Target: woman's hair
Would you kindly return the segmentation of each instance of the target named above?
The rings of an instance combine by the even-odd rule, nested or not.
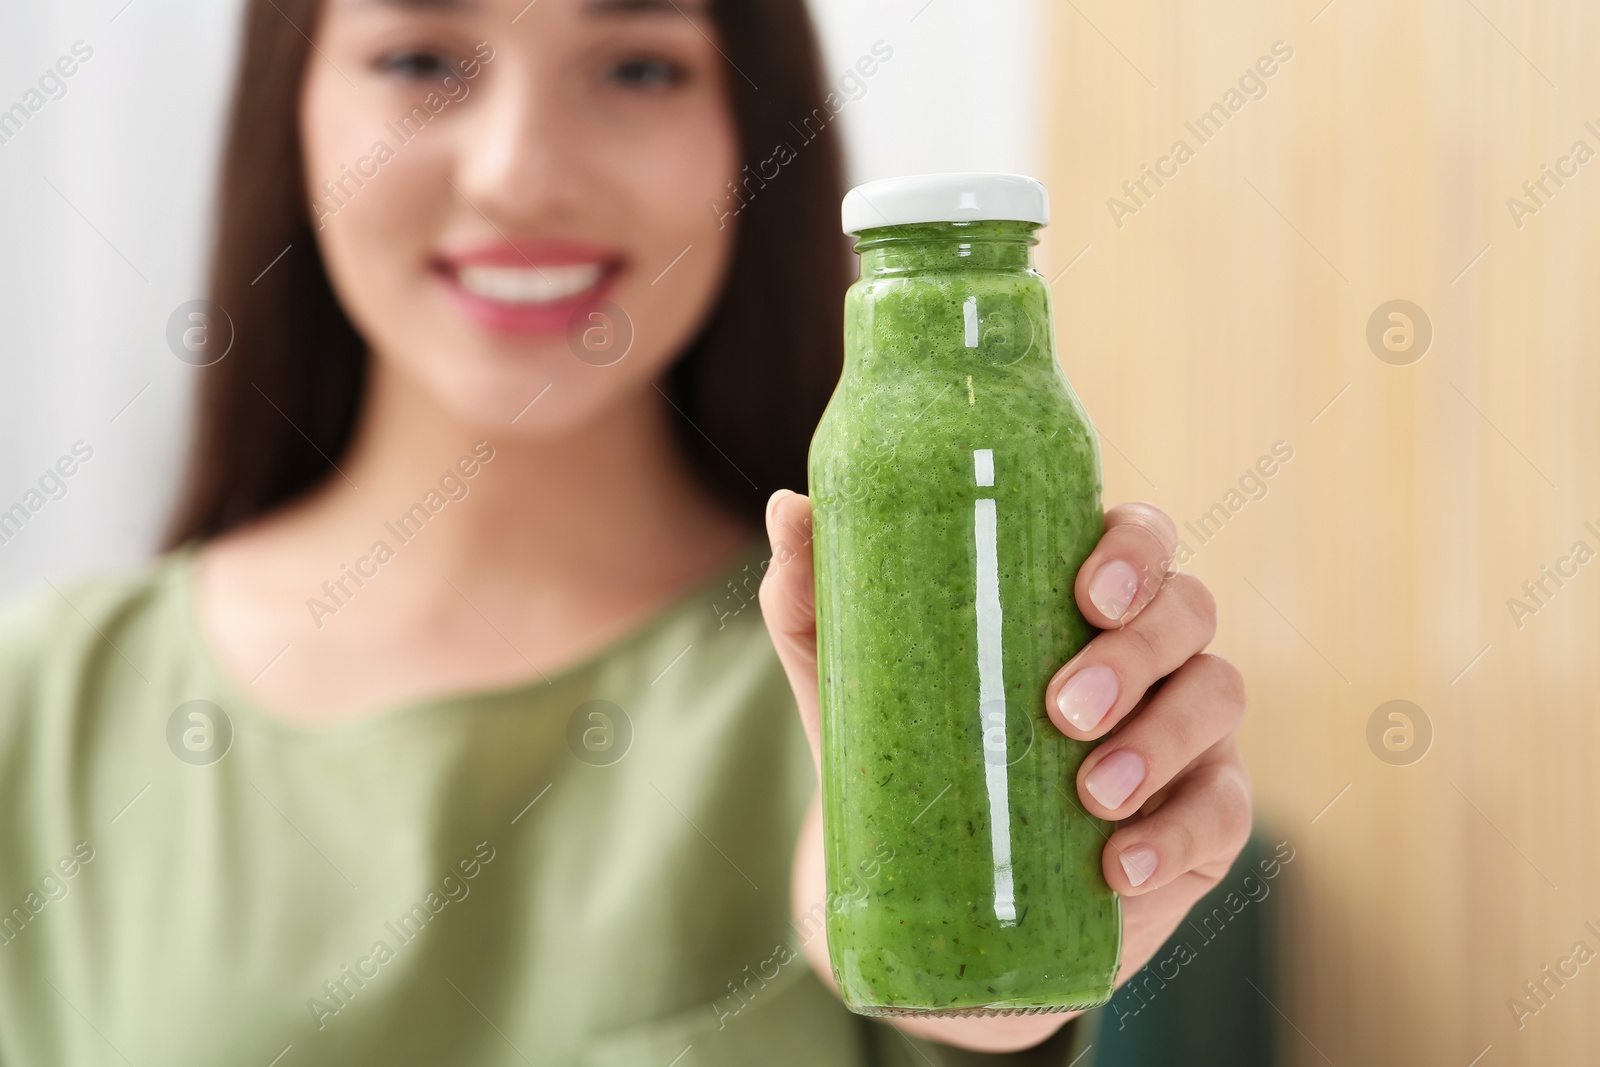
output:
[[[713,0],[712,12],[730,68],[727,80],[743,161],[740,190],[707,211],[738,211],[734,254],[715,310],[663,382],[685,457],[709,489],[754,520],[774,489],[805,485],[807,444],[839,374],[842,348],[838,309],[850,278],[836,210],[842,191],[841,151],[821,77],[817,46],[803,0]],[[224,148],[209,296],[231,318],[234,342],[225,359],[203,371],[185,481],[165,540],[168,547],[217,535],[296,497],[324,478],[347,449],[363,398],[368,359],[364,341],[338,304],[320,256],[304,189],[298,125],[298,98],[320,0],[248,0],[238,75]]]

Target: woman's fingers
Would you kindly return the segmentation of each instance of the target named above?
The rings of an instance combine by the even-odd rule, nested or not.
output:
[[[1250,832],[1250,787],[1232,737],[1246,704],[1242,675],[1226,659],[1201,653],[1216,633],[1216,601],[1199,579],[1169,572],[1177,541],[1176,528],[1164,511],[1136,502],[1108,510],[1104,535],[1078,573],[1074,595],[1084,616],[1103,631],[1056,674],[1046,688],[1049,718],[1068,736],[1089,741],[1110,734],[1083,762],[1076,782],[1084,810],[1105,820],[1129,820],[1110,838],[1102,862],[1107,881],[1121,894],[1142,895],[1172,885],[1195,869],[1230,862]]]
[[[1047,712],[1057,727],[1077,740],[1092,740],[1108,732],[1137,705],[1149,688],[1206,647],[1216,633],[1216,601],[1201,581],[1188,574],[1177,574],[1165,579],[1159,594],[1125,626],[1101,633],[1051,678],[1046,690]]]
[[[1230,737],[1246,711],[1243,678],[1231,663],[1214,655],[1198,655],[1178,669],[1127,724],[1091,752],[1080,767],[1077,778],[1078,792],[1086,809],[1100,818],[1115,820],[1128,818],[1145,802],[1219,742]]]
[[[1118,829],[1110,838],[1102,856],[1103,873],[1112,888],[1123,895],[1140,895],[1167,886],[1187,873],[1198,869],[1214,882],[1241,849],[1250,831],[1252,806],[1250,788],[1242,761],[1231,737],[1219,743],[1169,788],[1157,810]]]
[[[1135,502],[1117,505],[1105,513],[1104,531],[1096,547],[1080,568],[1075,583],[1075,600],[1088,621],[1097,628],[1108,629],[1128,624],[1155,598],[1168,575],[1168,567],[1176,552],[1177,530],[1170,516],[1150,503]]]
[[[787,641],[808,648],[815,659],[815,597],[813,563],[811,550],[812,524],[810,503],[807,497],[782,488],[770,497],[766,512],[766,523],[772,554],[760,590],[764,617],[775,638],[782,634]]]
[[[762,614],[799,706],[802,723],[820,772],[820,739],[811,507],[808,497],[781,489],[769,499],[765,519],[773,552],[758,593]]]

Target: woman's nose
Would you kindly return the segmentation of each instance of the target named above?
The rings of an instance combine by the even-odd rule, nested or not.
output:
[[[453,183],[457,191],[473,208],[501,225],[559,216],[570,209],[582,164],[575,128],[549,85],[541,85],[531,73],[501,68],[493,82],[480,86],[470,128],[462,131]]]

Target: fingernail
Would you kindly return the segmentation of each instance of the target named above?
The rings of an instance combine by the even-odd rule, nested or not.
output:
[[[1057,704],[1064,718],[1079,730],[1087,732],[1094,729],[1114,704],[1118,694],[1118,683],[1114,670],[1104,666],[1091,666],[1077,672],[1063,686],[1057,695]]]
[[[1085,787],[1094,799],[1107,809],[1115,809],[1121,806],[1141,784],[1146,774],[1145,761],[1138,753],[1130,749],[1120,749],[1101,760],[1085,779]]]
[[[1089,590],[1090,599],[1097,609],[1112,620],[1120,619],[1132,603],[1138,590],[1138,575],[1132,565],[1123,560],[1114,560],[1101,567],[1092,580]]]
[[[766,509],[765,516],[767,524],[770,525],[778,503],[788,495],[793,495],[793,491],[786,488],[775,491],[769,499]]]
[[[1152,847],[1145,845],[1136,845],[1119,853],[1120,860],[1132,886],[1138,886],[1145,882],[1155,871],[1158,859],[1156,851]]]

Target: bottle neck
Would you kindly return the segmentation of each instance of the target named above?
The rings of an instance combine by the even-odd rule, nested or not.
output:
[[[1016,221],[981,221],[906,224],[862,230],[855,246],[861,257],[862,278],[891,277],[917,271],[1024,271],[1032,269],[1032,246],[1037,243],[1037,223]]]

